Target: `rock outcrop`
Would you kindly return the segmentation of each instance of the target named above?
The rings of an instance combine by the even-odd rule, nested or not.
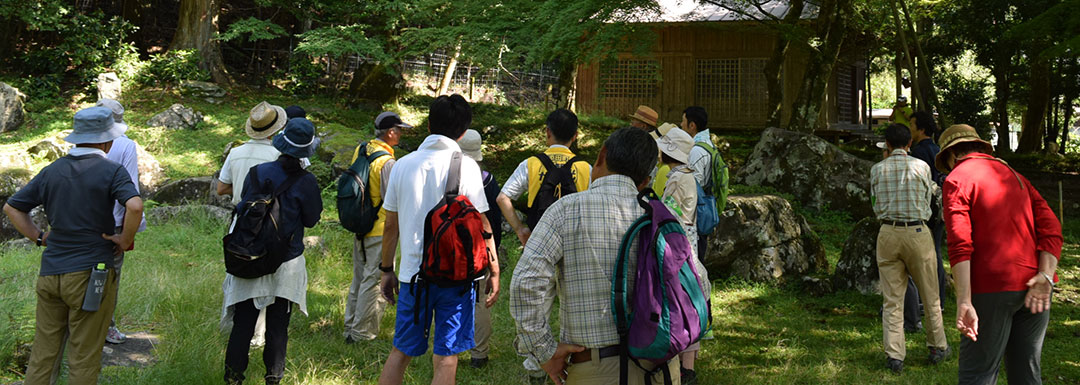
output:
[[[148,153],[141,145],[136,146],[137,151],[139,174],[139,189],[143,196],[147,196],[155,192],[164,180],[165,176],[163,168],[154,156]]]
[[[200,81],[184,81],[180,83],[180,91],[182,95],[201,99],[209,103],[220,104],[227,95],[226,91],[215,83]]]
[[[25,122],[25,115],[24,104],[27,96],[17,89],[5,83],[0,82],[0,132],[5,132],[15,130]]]
[[[876,249],[877,237],[880,226],[879,222],[872,216],[861,220],[854,226],[852,231],[845,243],[832,278],[834,289],[854,289],[866,294],[880,293],[879,277],[876,259]]]
[[[175,219],[189,218],[193,215],[203,215],[216,220],[220,220],[223,224],[227,221],[231,213],[231,210],[217,206],[209,205],[180,205],[176,206],[162,206],[156,207],[146,210],[145,215],[148,225],[153,226],[159,226]]]
[[[175,205],[200,204],[212,205],[225,208],[231,208],[231,203],[227,196],[220,196],[216,194],[216,186],[217,182],[216,178],[208,176],[206,177],[200,177],[188,178],[171,181],[158,188],[156,192],[151,195],[150,199],[162,204]]]
[[[68,150],[74,146],[66,142],[60,142],[50,139],[45,139],[30,147],[27,151],[29,154],[50,162],[54,161],[66,155]]]
[[[120,98],[122,94],[122,82],[116,73],[106,72],[98,75],[96,85],[97,89],[98,99],[113,99],[115,100]]]
[[[183,129],[189,129],[194,130],[202,121],[204,115],[177,103],[149,119],[146,126],[155,127],[163,127],[174,130]]]

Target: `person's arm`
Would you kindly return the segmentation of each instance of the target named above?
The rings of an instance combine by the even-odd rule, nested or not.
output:
[[[1025,297],[1025,304],[1033,314],[1049,310],[1052,298],[1053,282],[1057,281],[1056,270],[1061,254],[1063,242],[1061,223],[1046,202],[1026,178],[1022,178],[1032,203],[1032,209],[1035,223],[1036,243],[1040,270],[1025,283],[1029,288]]]
[[[499,281],[500,273],[499,258],[497,254],[497,248],[494,241],[494,235],[485,239],[486,245],[490,258],[490,272],[487,287],[487,292],[484,294],[489,294],[485,301],[485,305],[488,309],[494,305],[498,298],[500,290]],[[483,225],[483,231],[487,233],[493,234],[491,225],[486,215],[480,215]]]
[[[230,152],[218,174],[218,180],[216,186],[216,191],[217,195],[229,195],[233,194],[233,187],[231,160],[232,153]]]
[[[133,196],[126,201],[124,205],[126,210],[121,233],[112,235],[102,234],[102,238],[112,241],[115,245],[115,252],[118,254],[130,248],[140,225],[143,211],[143,203],[141,197],[137,196]]]
[[[496,199],[496,203],[504,218],[514,231],[522,245],[524,247],[531,235],[531,231],[517,216],[511,200],[506,194],[500,192]]]
[[[695,144],[688,157],[688,161],[694,178],[697,183],[704,187],[708,185],[707,174],[710,160],[708,151]]]
[[[977,341],[978,329],[978,316],[971,302],[971,292],[970,259],[965,261],[952,265],[952,271],[955,279],[957,299],[957,327],[962,335],[968,337],[973,341]]]
[[[384,297],[391,305],[396,302],[395,297],[399,289],[398,281],[393,269],[394,265],[394,259],[397,248],[399,236],[398,220],[398,216],[397,212],[386,210],[386,217],[383,231],[380,268],[382,270],[380,286]]]
[[[304,191],[303,196],[310,198],[302,200],[301,213],[301,221],[304,226],[308,228],[314,227],[320,219],[323,208],[323,203],[321,197],[321,193],[316,178],[310,173],[301,178],[306,180],[296,182]]]
[[[6,203],[3,205],[3,212],[8,216],[9,220],[19,233],[31,241],[36,242],[40,234],[42,241],[42,246],[46,245],[45,241],[48,236],[48,232],[42,232],[33,222],[28,212],[22,211]]]
[[[224,183],[219,180],[216,184],[216,191],[217,195],[231,195],[233,192],[233,188],[232,184]]]

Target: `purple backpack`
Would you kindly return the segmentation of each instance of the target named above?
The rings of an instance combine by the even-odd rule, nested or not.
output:
[[[710,309],[691,258],[692,248],[678,220],[649,188],[638,194],[638,201],[647,212],[627,230],[621,242],[612,280],[612,306],[620,339],[620,384],[626,384],[629,360],[645,359],[660,364],[665,363],[692,344],[698,341],[708,328]],[[628,292],[626,279],[628,258],[634,241],[639,244],[633,293]],[[651,377],[655,371],[664,371],[666,379],[671,377],[666,365],[660,365],[646,376]]]

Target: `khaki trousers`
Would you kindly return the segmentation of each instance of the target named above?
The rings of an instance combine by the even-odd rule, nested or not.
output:
[[[381,275],[379,268],[381,262],[382,236],[366,237],[362,240],[355,240],[352,254],[353,264],[353,278],[348,293],[344,318],[345,329],[344,336],[358,340],[370,340],[375,339],[379,331],[382,314],[387,303],[380,293],[379,287]]]
[[[116,270],[110,269],[99,311],[89,312],[81,310],[90,274],[89,270],[58,275],[38,276],[36,288],[37,301],[35,337],[25,379],[25,385],[41,385],[50,384],[54,381],[53,370],[58,366],[66,334],[68,347],[69,385],[97,384],[101,366],[101,356],[107,330],[116,302]]]
[[[944,330],[937,284],[936,254],[932,235],[927,225],[905,226],[881,225],[877,241],[877,260],[884,305],[882,316],[884,349],[888,357],[904,361],[906,351],[903,324],[904,297],[908,274],[914,280],[922,300],[927,320],[924,324],[927,337],[927,346],[932,347],[945,348],[947,344]]]
[[[476,359],[487,358],[490,348],[489,343],[492,332],[492,326],[491,309],[486,307],[485,302],[487,297],[486,290],[489,281],[485,279],[477,282],[477,302],[474,308],[474,335],[475,347],[470,350],[471,358]]]
[[[568,365],[566,385],[618,384],[620,377],[620,361],[618,356],[599,359],[599,349],[592,349],[592,361]],[[644,385],[646,372],[632,361],[628,361],[628,385]],[[673,385],[681,385],[680,361],[677,355],[667,363]],[[664,384],[664,373],[658,369],[651,377],[652,384]],[[639,363],[648,370],[655,370],[657,365],[644,360]]]

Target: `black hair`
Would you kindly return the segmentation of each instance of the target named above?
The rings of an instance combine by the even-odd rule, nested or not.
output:
[[[923,131],[926,136],[933,138],[938,129],[937,124],[930,112],[920,110],[912,114],[911,118],[915,120],[917,130]]]
[[[429,125],[430,133],[442,135],[454,140],[460,138],[469,127],[472,121],[472,111],[470,106],[466,100],[459,94],[455,94],[448,96],[444,95],[438,97],[431,103],[429,113]]]
[[[888,145],[895,149],[903,148],[908,146],[912,139],[911,133],[907,126],[897,123],[893,123],[888,126],[885,131],[885,138]]]
[[[560,108],[552,112],[547,116],[546,125],[557,142],[565,144],[570,142],[574,137],[578,130],[578,118],[574,113],[566,109]]]
[[[661,152],[660,154],[661,158],[661,162],[665,163],[665,164],[669,163],[672,164],[684,164],[684,162],[675,159],[669,156],[668,154]]]
[[[706,111],[703,107],[697,106],[687,107],[683,112],[688,123],[694,123],[698,132],[708,129],[707,122],[708,124],[708,116]]]
[[[986,150],[987,146],[985,144],[975,141],[970,141],[968,142],[961,142],[949,147],[949,151],[953,153],[958,158],[971,153],[982,153],[992,155],[991,153],[987,153]]]
[[[603,145],[606,150],[605,164],[610,172],[630,177],[637,185],[645,181],[656,164],[658,157],[658,150],[655,140],[645,131],[632,127],[625,127],[614,132],[607,138]]]

